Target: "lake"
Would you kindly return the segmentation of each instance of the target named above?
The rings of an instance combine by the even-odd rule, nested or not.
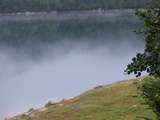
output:
[[[85,11],[61,12],[39,13],[32,13],[2,14],[0,16],[0,97],[0,119],[26,111],[31,107],[41,107],[49,100],[57,101],[66,98],[70,98],[78,95],[81,93],[98,85],[107,84],[126,79],[133,78],[133,76],[124,75],[124,70],[131,59],[136,53],[143,50],[143,42],[142,37],[133,32],[134,30],[140,28],[141,22],[134,14],[134,10],[109,10],[107,11]]]

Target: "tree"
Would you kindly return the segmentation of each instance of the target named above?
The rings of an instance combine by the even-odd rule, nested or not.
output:
[[[151,77],[147,77],[143,80],[140,82],[138,82],[138,84],[139,94],[144,98],[145,98],[147,104],[149,104],[151,108],[156,113],[158,118],[156,119],[160,120],[160,78],[155,79],[153,76]]]
[[[142,29],[140,31],[141,34],[143,34],[145,42],[145,49],[143,53],[138,53],[132,60],[131,64],[128,65],[126,70],[124,71],[127,72],[129,74],[133,73],[136,74],[137,77],[141,76],[141,74],[144,70],[145,71],[150,74],[148,75],[153,75],[157,77],[160,77],[160,0],[159,1],[159,3],[158,3],[156,8],[152,8],[141,11],[138,11],[137,14],[139,16],[144,20],[144,25]]]
[[[145,71],[146,72],[153,77],[149,77],[145,78],[143,82],[141,82],[139,86],[138,86],[140,94],[146,101],[157,115],[159,120],[160,120],[160,0],[157,0],[156,5],[154,8],[150,8],[143,10],[137,12],[137,15],[141,17],[143,19],[144,23],[143,27],[139,32],[144,36],[145,44],[145,48],[143,53],[138,53],[132,60],[131,64],[128,65],[126,70],[124,71],[127,72],[129,74],[134,73],[137,77],[141,76],[141,73]]]

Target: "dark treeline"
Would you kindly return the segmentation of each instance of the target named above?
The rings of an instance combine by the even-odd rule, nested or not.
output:
[[[100,9],[109,9],[132,8],[143,8],[149,5],[151,5],[151,2],[154,0],[0,0],[0,13],[8,13],[19,12],[32,11],[36,12],[45,11],[50,11],[57,10],[61,11],[66,10],[83,10]]]

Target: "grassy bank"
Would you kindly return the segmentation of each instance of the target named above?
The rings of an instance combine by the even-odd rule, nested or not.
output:
[[[132,80],[130,81],[125,81],[116,83],[111,85],[94,87],[96,88],[93,89],[88,91],[89,92],[84,93],[79,96],[69,100],[62,100],[61,102],[57,103],[50,103],[46,105],[46,107],[39,109],[34,110],[32,109],[28,112],[10,119],[11,120],[18,120],[16,119],[25,120],[94,120],[144,120],[144,118],[151,118],[155,120],[155,115],[152,110],[148,109],[148,107],[145,103],[143,99],[137,95],[137,90],[135,85],[134,85]]]

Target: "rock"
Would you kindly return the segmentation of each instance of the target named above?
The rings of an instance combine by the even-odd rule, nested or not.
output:
[[[38,108],[38,112],[42,112],[47,110],[49,108],[44,107],[39,109]]]
[[[94,89],[99,89],[104,87],[101,85],[94,87]]]

